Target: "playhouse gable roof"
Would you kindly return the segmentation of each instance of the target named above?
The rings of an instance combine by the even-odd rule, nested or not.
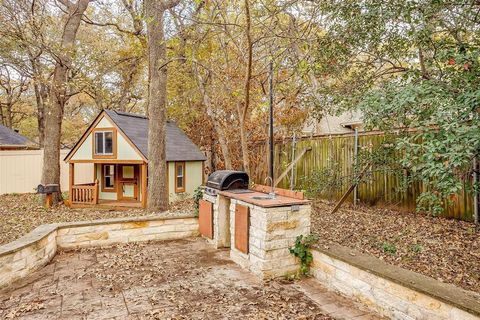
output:
[[[85,140],[84,136],[88,134],[94,124],[96,124],[102,115],[106,115],[106,118],[110,120],[125,137],[133,144],[144,159],[148,159],[148,118],[141,115],[111,110],[102,111],[69,154],[65,159],[68,161],[76,150],[78,144]],[[181,129],[177,127],[175,123],[167,120],[166,131],[166,161],[202,161],[207,160],[205,156],[200,150],[185,134]]]

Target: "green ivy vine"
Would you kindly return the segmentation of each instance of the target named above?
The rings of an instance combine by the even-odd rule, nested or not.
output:
[[[303,276],[309,275],[311,263],[313,262],[313,256],[311,252],[311,248],[313,244],[315,244],[318,240],[318,236],[313,234],[305,236],[301,235],[297,236],[294,246],[289,249],[290,253],[292,254],[300,260],[300,275]]]

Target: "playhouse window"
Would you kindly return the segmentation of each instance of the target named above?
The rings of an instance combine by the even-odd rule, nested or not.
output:
[[[113,131],[99,131],[95,132],[95,154],[98,155],[113,155]]]
[[[115,165],[103,165],[103,188],[106,189],[115,189]]]
[[[185,162],[175,162],[175,191],[176,193],[185,192]]]

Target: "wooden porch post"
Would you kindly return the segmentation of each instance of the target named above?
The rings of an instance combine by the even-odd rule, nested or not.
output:
[[[74,163],[70,162],[69,163],[69,204],[71,207],[73,198],[72,196],[72,193],[74,181]]]
[[[141,166],[141,174],[142,192],[142,207],[145,208],[147,207],[147,163],[143,163]]]
[[[94,190],[93,203],[94,205],[98,204],[99,192],[99,183],[98,179],[95,179],[94,186]]]

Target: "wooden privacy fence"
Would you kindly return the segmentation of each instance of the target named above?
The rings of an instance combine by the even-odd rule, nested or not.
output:
[[[17,193],[32,193],[36,192],[35,188],[40,184],[41,180],[43,161],[43,150],[6,150],[0,152],[0,194]],[[84,183],[91,182],[94,176],[92,164],[79,164],[75,166],[75,183]],[[65,149],[60,152],[61,191],[68,191],[69,183],[69,167],[63,160],[69,151]]]
[[[354,134],[340,134],[342,135],[304,137],[297,139],[294,148],[297,156],[303,150],[311,148],[294,166],[293,183],[296,189],[302,189],[306,177],[310,177],[316,172],[333,168],[337,183],[321,193],[321,197],[332,200],[339,200],[352,184],[354,180],[355,148],[355,139]],[[373,205],[379,204],[386,205],[408,210],[415,210],[417,197],[423,192],[424,188],[421,182],[414,183],[405,188],[405,176],[372,167],[367,173],[367,179],[358,185],[358,202]],[[466,181],[463,189],[454,200],[453,205],[445,207],[444,216],[470,221],[473,219],[473,195],[467,191],[470,181]],[[265,178],[268,174],[268,142],[256,146],[254,150],[251,177],[255,183],[263,184]],[[287,168],[292,161],[292,139],[286,139],[282,141],[276,141],[274,150],[275,158],[275,177],[279,177]],[[359,133],[358,142],[359,148],[376,148],[385,142],[385,135],[380,132]],[[288,173],[277,186],[285,189],[290,187],[292,174]],[[353,203],[353,194],[348,197],[347,201]]]

